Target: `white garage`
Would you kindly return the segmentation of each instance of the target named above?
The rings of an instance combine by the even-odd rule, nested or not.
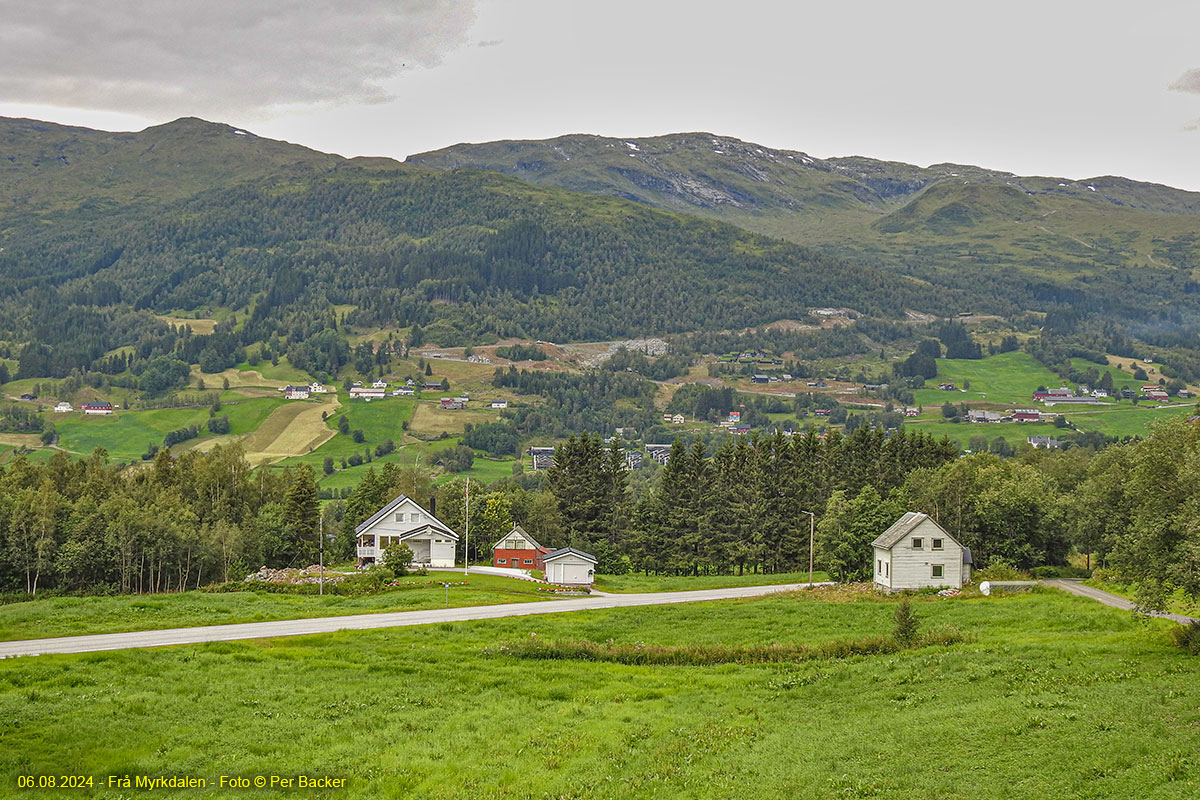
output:
[[[570,547],[566,547],[550,552],[543,557],[546,582],[571,586],[591,585],[594,581],[594,577],[597,560],[594,556]]]

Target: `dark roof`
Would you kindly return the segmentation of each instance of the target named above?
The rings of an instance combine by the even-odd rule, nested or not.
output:
[[[590,554],[571,547],[564,547],[543,555],[543,562],[547,562],[559,558],[569,555],[574,555],[589,561],[594,564],[598,563],[597,559]]]
[[[369,518],[357,526],[355,530],[356,536],[372,526],[394,510],[400,504],[409,499],[407,495],[401,494],[384,506]],[[413,531],[422,530],[427,527],[443,532],[457,539],[458,535],[444,525],[418,503],[414,502],[423,513],[428,515],[437,523],[424,526]],[[406,537],[411,534],[403,534],[401,538]]]
[[[963,546],[963,552],[962,563],[967,564],[973,564],[973,557],[970,548]]]

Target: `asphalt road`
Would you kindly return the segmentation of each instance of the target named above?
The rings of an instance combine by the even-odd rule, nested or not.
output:
[[[802,583],[691,591],[627,594],[608,594],[561,600],[386,613],[340,616],[104,634],[0,642],[0,658],[155,647],[221,641],[302,635],[349,630],[360,630],[592,610],[743,598],[807,588],[808,584]]]
[[[1047,586],[1057,588],[1067,592],[1092,599],[1109,606],[1125,610],[1135,610],[1135,604],[1127,599],[1081,583],[1077,581],[1056,579],[1042,582]],[[1186,625],[1198,620],[1192,617],[1166,612],[1151,612],[1150,616],[1165,618]]]

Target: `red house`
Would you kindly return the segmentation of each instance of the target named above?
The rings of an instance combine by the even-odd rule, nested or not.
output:
[[[529,570],[544,570],[543,556],[551,551],[539,544],[519,526],[515,525],[512,530],[493,546],[493,566]]]

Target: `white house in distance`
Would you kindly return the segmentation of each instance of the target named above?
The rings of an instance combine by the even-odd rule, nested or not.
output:
[[[970,549],[963,546],[925,513],[907,512],[873,542],[874,574],[874,586],[889,592],[930,587],[946,587],[959,588],[970,579],[972,560]]]
[[[386,548],[396,542],[403,542],[413,551],[413,565],[431,567],[454,567],[456,547],[459,536],[440,521],[431,513],[405,495],[400,495],[356,527],[357,566],[382,562]]]
[[[75,411],[73,407],[68,401],[60,401],[55,405],[54,410],[57,413],[67,413]]]
[[[542,557],[545,569],[545,580],[550,583],[571,586],[584,586],[593,584],[597,560],[594,556],[570,547],[565,547],[546,554]]]

